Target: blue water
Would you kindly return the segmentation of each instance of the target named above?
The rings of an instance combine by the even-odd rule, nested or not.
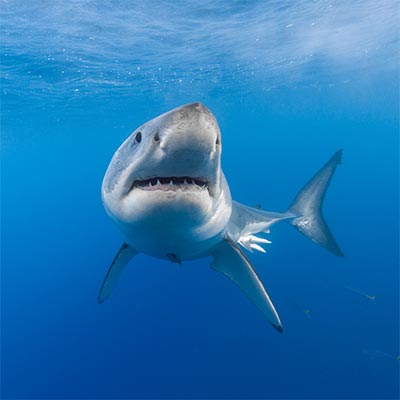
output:
[[[303,1],[117,1],[1,1],[1,398],[157,398],[394,399],[399,397],[399,261],[398,155],[399,147],[399,9],[396,1]],[[108,267],[123,239],[103,209],[100,197],[101,180],[115,149],[137,126],[174,107],[193,101],[202,101],[215,115],[222,130],[223,166],[235,200],[272,211],[284,210],[304,183],[339,147],[344,149],[343,164],[336,171],[324,205],[325,216],[346,257],[342,259],[327,253],[284,223],[273,227],[267,254],[249,255],[281,316],[285,331],[281,336],[231,282],[208,268],[209,258],[179,265],[139,255],[127,268],[109,300],[100,306],[96,296]]]

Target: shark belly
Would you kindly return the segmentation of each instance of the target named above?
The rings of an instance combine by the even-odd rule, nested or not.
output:
[[[219,232],[215,235],[209,237],[199,238],[196,228],[190,231],[186,230],[181,230],[177,227],[172,226],[171,229],[152,229],[152,224],[138,224],[134,226],[124,227],[120,228],[125,238],[125,242],[142,253],[157,258],[164,259],[168,259],[174,262],[178,262],[192,259],[201,258],[209,254],[209,250],[222,240],[224,231]]]
[[[180,261],[204,257],[209,254],[209,250],[223,239],[226,226],[231,216],[232,204],[228,185],[224,180],[223,189],[217,201],[208,201],[208,194],[194,190],[172,190],[167,192],[154,190],[150,193],[141,193],[147,198],[143,203],[143,209],[139,212],[129,216],[121,215],[111,215],[124,237],[126,243],[141,253],[158,258]]]

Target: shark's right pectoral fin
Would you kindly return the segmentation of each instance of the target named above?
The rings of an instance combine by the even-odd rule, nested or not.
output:
[[[240,249],[231,239],[227,238],[211,250],[213,260],[210,267],[230,278],[243,292],[259,309],[267,319],[279,332],[283,332],[281,321],[269,297],[267,292],[253,267],[250,262]]]
[[[116,255],[108,271],[104,280],[98,296],[98,303],[102,303],[110,296],[111,292],[115,285],[123,269],[126,265],[134,256],[138,254],[136,250],[124,242]]]

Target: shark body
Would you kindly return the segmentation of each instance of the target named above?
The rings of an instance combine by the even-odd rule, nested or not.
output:
[[[282,324],[265,288],[252,265],[242,249],[266,252],[262,246],[270,242],[266,239],[256,235],[269,232],[271,226],[280,221],[286,220],[312,240],[337,256],[344,256],[322,216],[322,204],[328,185],[337,166],[341,161],[341,149],[314,175],[297,195],[286,212],[269,212],[246,206],[232,200],[229,187],[221,168],[221,133],[217,122],[210,110],[200,103],[192,103],[177,108],[159,116],[136,129],[122,144],[114,155],[106,172],[102,186],[102,198],[105,209],[123,235],[124,242],[114,259],[103,282],[98,299],[100,304],[109,296],[122,270],[134,256],[140,253],[178,263],[188,260],[212,256],[211,267],[230,278],[260,310],[271,324],[279,331],[283,331]]]

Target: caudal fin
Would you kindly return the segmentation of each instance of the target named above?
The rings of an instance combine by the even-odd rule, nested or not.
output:
[[[322,205],[328,187],[332,177],[336,169],[337,165],[341,164],[342,154],[342,150],[338,150],[331,158],[312,178],[301,190],[297,195],[288,210],[288,212],[296,216],[289,222],[303,234],[327,250],[338,256],[343,257],[343,253],[339,247],[323,217],[322,212]]]

